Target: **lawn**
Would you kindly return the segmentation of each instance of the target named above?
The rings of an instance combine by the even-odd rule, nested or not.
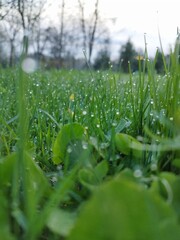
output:
[[[107,72],[102,71],[50,70],[40,70],[30,74],[23,72],[20,66],[13,69],[0,69],[0,105],[1,109],[0,124],[1,131],[0,140],[0,235],[2,240],[20,239],[29,240],[43,239],[92,240],[141,240],[146,239],[153,240],[180,239],[180,116],[180,76],[179,49],[175,48],[171,54],[169,62],[164,65],[164,74],[159,75],[154,71],[155,61],[149,60],[146,52],[144,60],[139,60],[139,71],[133,74],[129,63],[129,74],[125,74],[114,72],[110,68]]]

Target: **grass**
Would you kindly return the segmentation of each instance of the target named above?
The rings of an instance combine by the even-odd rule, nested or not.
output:
[[[137,192],[139,191],[139,185],[143,185],[156,195],[162,198],[161,207],[166,201],[170,201],[170,208],[175,210],[174,219],[180,217],[178,205],[180,200],[178,190],[180,159],[179,150],[180,104],[179,83],[180,75],[179,52],[178,44],[171,54],[169,64],[165,66],[165,75],[157,75],[154,69],[156,59],[154,61],[149,60],[146,51],[144,60],[139,60],[139,71],[135,73],[131,72],[131,67],[129,63],[130,75],[118,74],[111,71],[101,72],[55,70],[49,71],[40,71],[30,74],[24,73],[21,68],[11,69],[0,69],[0,92],[1,96],[0,105],[1,109],[0,126],[1,130],[0,145],[0,193],[1,197],[0,204],[1,215],[0,220],[0,232],[3,239],[76,239],[80,239],[80,234],[70,230],[77,224],[73,214],[78,215],[86,205],[91,204],[90,195],[96,195],[96,189],[101,189],[101,185],[123,175],[128,188],[131,181],[138,185]],[[54,155],[62,156],[55,165]],[[80,216],[77,225],[83,226],[83,221]],[[179,230],[177,226],[166,225],[176,229],[178,239]],[[97,231],[96,240],[102,239]],[[148,200],[153,208],[154,201]],[[98,211],[97,206],[93,205],[94,211]],[[85,133],[78,135],[83,128]],[[154,217],[149,213],[149,219]],[[113,224],[114,217],[110,215]],[[157,239],[164,239],[160,235]],[[107,195],[103,192],[105,200]],[[128,214],[133,213],[132,208]],[[111,235],[110,239],[116,239]],[[113,230],[118,233],[118,229]]]

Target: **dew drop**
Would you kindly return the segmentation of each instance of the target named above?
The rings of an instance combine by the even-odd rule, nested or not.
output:
[[[53,183],[57,182],[57,177],[55,176],[54,175],[51,179],[51,180]]]
[[[82,147],[84,150],[88,149],[88,143],[84,141],[82,143]]]
[[[142,171],[140,169],[136,169],[134,172],[134,176],[137,178],[141,177],[142,175]]]
[[[117,125],[116,121],[115,123],[114,121],[112,124],[113,127],[116,127]]]
[[[84,115],[88,114],[86,113],[88,112],[84,110],[82,113]]]
[[[152,163],[151,166],[151,171],[156,171],[157,169],[157,164],[156,163]]]
[[[62,170],[62,165],[58,165],[57,168],[58,171]]]
[[[69,146],[68,145],[67,152],[70,153],[72,152],[72,148]]]

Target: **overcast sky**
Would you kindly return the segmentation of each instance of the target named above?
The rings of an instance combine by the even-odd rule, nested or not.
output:
[[[104,13],[107,17],[111,16],[117,18],[116,23],[114,27],[114,33],[117,33],[118,39],[121,39],[121,37],[128,35],[130,36],[137,47],[143,47],[144,41],[144,33],[146,33],[148,48],[151,53],[156,51],[156,47],[159,47],[158,26],[160,30],[161,38],[165,52],[169,49],[169,45],[173,44],[175,40],[177,32],[177,27],[180,26],[180,15],[179,13],[180,1],[174,0],[100,0],[105,3],[103,9]],[[124,29],[124,33],[120,34],[120,29]]]
[[[101,17],[103,18],[105,23],[109,26],[111,35],[113,39],[113,46],[112,51],[114,51],[114,57],[121,43],[122,45],[130,37],[136,47],[144,49],[144,33],[146,33],[147,42],[148,50],[151,55],[155,52],[157,47],[159,47],[158,28],[159,27],[164,50],[166,53],[174,43],[176,37],[177,31],[177,27],[180,27],[180,0],[99,0],[99,9]],[[86,12],[87,16],[93,12],[95,0],[84,0],[86,7]],[[75,11],[75,6],[77,6],[77,0],[65,0],[67,10],[72,12]],[[56,9],[57,11],[57,4],[60,4],[61,1],[57,0],[48,0],[49,3],[52,2],[52,6],[49,10],[49,13],[53,13],[52,17],[54,18]]]

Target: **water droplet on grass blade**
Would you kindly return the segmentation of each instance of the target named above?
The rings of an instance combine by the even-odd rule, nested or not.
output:
[[[70,153],[72,152],[72,148],[69,146],[68,145],[67,152]]]
[[[53,176],[51,179],[51,181],[54,183],[58,181],[56,180],[58,180],[56,176]]]
[[[88,149],[88,143],[84,141],[82,143],[82,147],[84,150]]]
[[[114,121],[112,124],[113,127],[116,127],[117,125],[116,121],[115,123]]]
[[[57,168],[58,171],[62,170],[62,165],[58,165]]]
[[[138,178],[142,176],[142,171],[140,169],[136,169],[134,172],[134,176]]]
[[[85,110],[81,113],[84,115],[88,114],[87,113]]]
[[[150,102],[152,106],[154,103],[153,99],[152,98]]]
[[[157,169],[157,164],[156,163],[152,163],[151,166],[151,171],[156,171]]]

